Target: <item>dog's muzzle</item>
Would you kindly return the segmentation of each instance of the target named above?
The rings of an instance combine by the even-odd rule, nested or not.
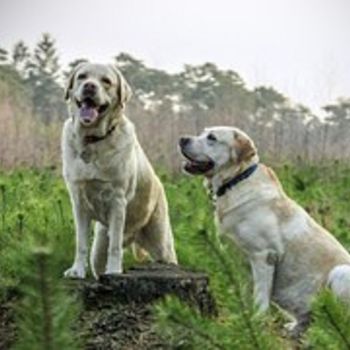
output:
[[[76,99],[76,103],[79,110],[79,114],[80,122],[84,125],[88,126],[94,124],[104,112],[108,109],[109,105],[108,103],[102,103],[104,104],[99,103],[97,96],[97,86],[92,83],[85,83],[81,95],[81,99]]]
[[[179,141],[179,144],[180,150],[185,159],[183,167],[185,171],[193,175],[203,175],[207,173],[214,168],[215,164],[213,160],[208,157],[206,160],[197,160],[188,152],[187,148],[191,142],[191,139],[186,137],[181,137]]]

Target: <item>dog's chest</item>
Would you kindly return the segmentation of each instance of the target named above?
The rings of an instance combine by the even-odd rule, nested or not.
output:
[[[252,250],[250,248],[254,239],[252,234],[253,230],[252,231],[251,223],[248,221],[238,213],[232,210],[232,211],[223,215],[216,211],[216,220],[220,233],[224,235],[228,236],[236,242],[236,244],[246,251]]]
[[[128,155],[124,156],[113,149],[95,149],[92,147],[86,147],[81,149],[77,148],[72,150],[70,157],[64,162],[64,175],[69,182],[81,182],[94,180],[98,180],[102,183],[107,182],[114,182],[118,179],[124,178],[125,171]]]
[[[110,210],[113,206],[113,201],[118,197],[118,191],[127,187],[128,179],[124,170],[125,166],[123,160],[117,161],[116,157],[108,159],[101,157],[91,162],[87,162],[77,155],[66,168],[66,180],[73,185],[72,190],[78,192],[79,201],[83,207],[90,215],[94,219],[103,223],[107,223]]]
[[[89,180],[87,181],[83,181],[78,184],[78,194],[80,199],[80,203],[89,214],[96,220],[106,223],[108,220],[109,213],[112,206],[113,199],[115,199],[116,195],[115,185],[110,182],[106,182],[98,180]]]
[[[221,233],[228,236],[235,241],[237,245],[241,247],[246,253],[249,253],[272,248],[278,245],[278,240],[273,229],[269,229],[275,226],[275,219],[273,215],[271,216],[269,211],[263,207],[259,207],[254,201],[247,201],[243,204],[235,205],[230,201],[231,206],[228,206],[228,202],[222,201],[218,206],[216,210],[217,222]],[[264,227],[268,227],[267,231]]]

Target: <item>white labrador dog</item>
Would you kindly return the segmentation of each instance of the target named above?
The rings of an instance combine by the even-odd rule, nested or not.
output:
[[[76,230],[76,252],[73,266],[65,272],[65,277],[84,278],[86,274],[89,226],[92,220],[96,221],[94,238],[90,262],[93,275],[97,278],[102,274],[122,273],[123,246],[132,243],[145,250],[156,260],[172,263],[177,262],[171,228],[168,215],[168,207],[163,187],[151,166],[137,139],[133,125],[124,114],[124,107],[131,94],[129,86],[119,71],[111,65],[84,63],[76,68],[69,79],[66,92],[66,99],[69,103],[70,117],[64,124],[62,139],[63,173],[71,198]]]
[[[321,287],[328,286],[339,297],[350,302],[350,255],[332,235],[319,225],[296,203],[286,195],[273,171],[259,162],[256,148],[252,140],[240,129],[229,127],[216,127],[206,129],[200,136],[184,137],[179,140],[180,151],[185,158],[184,168],[187,173],[205,175],[216,200],[216,216],[220,231],[235,241],[248,256],[253,274],[255,302],[261,311],[265,311],[272,300],[296,317],[294,332],[298,335],[308,323],[311,299]]]

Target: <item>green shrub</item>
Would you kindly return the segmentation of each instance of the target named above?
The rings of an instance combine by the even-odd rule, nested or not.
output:
[[[207,272],[211,279],[211,286],[220,311],[219,318],[206,319],[171,299],[157,308],[160,321],[159,326],[175,349],[213,349],[217,348],[228,349],[276,348],[287,349],[294,345],[286,338],[281,336],[284,317],[278,310],[273,309],[265,316],[258,317],[253,309],[251,275],[247,260],[232,243],[224,241],[219,243],[214,222],[212,204],[200,180],[183,176],[172,178],[165,173],[162,177],[167,194],[179,262],[186,267]],[[68,321],[78,316],[78,309],[70,306],[71,301],[63,287],[62,273],[73,262],[74,248],[74,228],[70,203],[62,178],[51,170],[17,170],[10,173],[0,173],[0,301],[7,296],[7,291],[15,289],[22,291],[17,315],[20,328],[18,347],[30,336],[31,320],[44,316],[30,305],[42,305],[44,295],[34,286],[40,285],[38,255],[33,253],[36,247],[44,247],[49,253],[46,257],[47,268],[46,281],[48,288],[58,292],[51,295],[53,307],[64,311]],[[329,166],[284,166],[276,170],[287,193],[301,204],[323,225],[329,230],[350,250],[350,221],[349,214],[350,192],[350,168],[341,164],[333,164]],[[348,339],[349,316],[342,305],[329,297],[321,297],[320,304],[316,304],[314,322],[305,336],[304,345],[316,348],[335,349],[347,348],[342,338]],[[61,316],[52,310],[52,329],[56,330],[70,341],[71,321],[62,324],[58,321]],[[332,327],[328,314],[320,306],[323,302],[334,319],[343,336]],[[127,265],[134,263],[131,256],[127,254]],[[42,329],[37,321],[38,329]]]

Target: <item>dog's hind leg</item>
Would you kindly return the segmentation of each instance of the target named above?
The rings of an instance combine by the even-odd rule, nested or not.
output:
[[[177,258],[174,245],[174,240],[169,218],[167,204],[163,196],[161,196],[153,213],[148,223],[136,237],[136,243],[147,251],[155,261],[177,264]]]
[[[343,264],[345,265],[339,265],[333,268],[329,273],[328,278],[327,285],[336,296],[341,300],[349,304],[350,305],[350,265]],[[298,339],[302,335],[309,325],[311,321],[311,311],[306,311],[296,316],[297,320],[294,325],[294,327],[288,327],[289,335],[293,338]]]
[[[328,279],[328,285],[335,295],[341,300],[350,304],[350,265],[343,264],[345,265],[339,265],[333,268],[330,273]]]
[[[95,227],[94,238],[91,251],[90,257],[90,261],[91,269],[93,274],[96,279],[105,272],[107,260],[108,248],[109,241],[107,232],[107,228],[100,223],[96,221]]]

